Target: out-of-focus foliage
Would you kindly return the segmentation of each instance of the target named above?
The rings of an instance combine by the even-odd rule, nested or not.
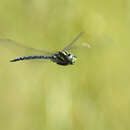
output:
[[[78,57],[76,65],[63,67],[52,63],[32,62],[8,63],[9,60],[16,57],[15,51],[12,52],[10,48],[6,49],[0,45],[0,126],[0,130],[129,130],[130,128],[130,77],[130,62],[129,58],[130,52],[129,36],[130,32],[130,2],[127,0],[79,0],[0,0],[0,38],[9,38],[29,46],[49,50],[56,50],[65,46],[80,32],[84,31],[84,34],[77,43],[79,45],[85,42],[90,43],[91,47],[90,49],[81,47],[74,52]]]

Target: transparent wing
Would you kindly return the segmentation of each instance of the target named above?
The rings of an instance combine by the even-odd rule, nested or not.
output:
[[[84,32],[80,32],[80,33],[70,44],[65,47],[62,51],[67,50],[71,50],[73,44],[80,38],[83,33]]]
[[[0,46],[3,46],[8,49],[8,50],[13,52],[19,56],[23,56],[38,55],[48,55],[49,56],[54,54],[55,53],[51,52],[45,50],[35,49],[24,45],[12,40],[8,39],[0,39]]]

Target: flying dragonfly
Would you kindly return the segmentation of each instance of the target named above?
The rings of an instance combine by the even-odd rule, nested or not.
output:
[[[10,60],[10,62],[14,62],[26,60],[31,60],[38,59],[49,60],[59,65],[65,66],[69,65],[73,65],[75,62],[77,58],[74,54],[70,53],[70,51],[72,47],[73,44],[80,38],[83,33],[84,32],[80,32],[80,34],[77,34],[79,35],[75,37],[73,41],[66,46],[66,47],[59,51],[55,52],[50,52],[43,50],[36,49],[28,47],[27,47],[12,40],[8,39],[0,39],[0,45],[2,42],[2,44],[7,46],[8,49],[8,46],[19,46],[21,48],[27,49],[27,51],[31,50],[33,52],[41,52],[42,55],[38,55],[22,56],[18,57],[14,59]]]

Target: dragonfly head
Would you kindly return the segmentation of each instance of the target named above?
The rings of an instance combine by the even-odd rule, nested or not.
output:
[[[69,62],[70,60],[70,64],[74,64],[77,58],[74,54],[69,54],[68,57]]]

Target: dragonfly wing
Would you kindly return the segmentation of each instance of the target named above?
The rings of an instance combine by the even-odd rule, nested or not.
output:
[[[13,40],[7,39],[0,39],[0,46],[3,46],[12,51],[20,56],[28,55],[26,56],[35,55],[46,55],[50,56],[54,54],[55,53],[51,52],[45,50],[35,49],[24,45],[17,42]]]
[[[62,51],[67,50],[71,50],[73,44],[80,38],[83,33],[84,32],[80,32],[80,33],[70,44],[65,47]]]

